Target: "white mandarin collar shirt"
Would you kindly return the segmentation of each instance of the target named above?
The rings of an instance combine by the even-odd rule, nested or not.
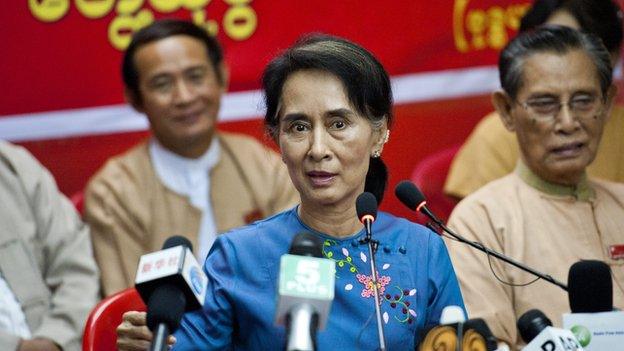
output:
[[[149,146],[149,153],[157,175],[163,184],[172,191],[188,198],[193,206],[201,210],[202,214],[198,238],[199,248],[194,252],[202,265],[210,248],[216,238],[217,232],[210,196],[210,173],[213,167],[218,163],[221,152],[219,142],[214,136],[208,149],[203,155],[196,159],[187,158],[174,153],[162,146],[155,138],[151,139]],[[178,235],[182,233],[171,233],[171,235]]]

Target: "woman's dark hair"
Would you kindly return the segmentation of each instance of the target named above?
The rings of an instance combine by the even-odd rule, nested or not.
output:
[[[536,0],[521,20],[520,28],[520,32],[531,30],[545,23],[552,14],[559,10],[567,11],[579,24],[582,30],[593,34],[599,37],[609,52],[619,54],[623,37],[622,17],[622,13],[617,3],[611,0]]]
[[[337,77],[345,86],[349,100],[360,114],[366,117],[374,128],[380,128],[385,120],[389,129],[392,121],[392,92],[388,74],[380,63],[370,52],[358,45],[345,39],[321,34],[314,34],[302,38],[291,47],[271,61],[266,68],[262,78],[262,82],[265,93],[266,114],[264,119],[265,129],[272,138],[276,141],[279,131],[279,110],[283,86],[288,77],[294,72],[302,70],[319,70],[327,72]],[[365,190],[374,194],[380,204],[382,200],[388,177],[387,169],[381,158],[371,158],[365,184]]]
[[[612,82],[612,68],[609,53],[597,36],[562,26],[544,26],[532,31],[521,33],[504,48],[499,57],[499,71],[501,86],[508,96],[515,99],[523,84],[523,70],[526,59],[536,53],[554,53],[562,55],[572,50],[581,50],[587,54],[593,63],[599,79],[602,93],[604,98]]]
[[[198,40],[204,44],[206,49],[207,55],[216,74],[218,82],[222,84],[224,78],[219,67],[223,60],[223,51],[217,40],[200,27],[188,21],[175,19],[164,19],[156,21],[149,25],[141,29],[134,34],[131,41],[124,54],[122,64],[122,77],[125,85],[135,97],[137,102],[142,103],[142,98],[139,91],[139,79],[134,57],[139,48],[150,43],[167,38],[172,36],[181,35],[189,36]]]

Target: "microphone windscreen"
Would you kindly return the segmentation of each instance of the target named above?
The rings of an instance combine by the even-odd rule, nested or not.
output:
[[[419,189],[410,181],[404,180],[399,183],[395,188],[395,194],[400,201],[406,206],[412,210],[416,210],[418,206],[426,200],[425,197]]]
[[[323,241],[317,236],[307,232],[301,232],[294,237],[289,250],[289,254],[295,255],[317,257],[323,257],[322,250],[323,245]]]
[[[574,313],[591,313],[612,311],[613,307],[613,291],[611,273],[610,267],[605,262],[594,260],[585,260],[574,263],[570,268],[568,278],[568,294],[571,312]]]
[[[552,325],[551,321],[541,310],[533,309],[528,311],[521,315],[517,322],[517,326],[521,336],[524,341],[528,344],[532,340],[543,330],[547,327]]]
[[[149,298],[147,305],[147,313],[146,320],[148,328],[153,331],[155,330],[159,323],[163,323],[167,325],[171,334],[179,327],[180,322],[185,310],[186,298],[184,294],[179,288],[174,285],[167,284],[157,287]]]
[[[356,211],[358,217],[361,221],[364,216],[369,215],[376,219],[377,215],[377,201],[375,197],[372,193],[368,192],[364,192],[358,196],[356,200]]]
[[[186,238],[182,236],[177,235],[167,238],[163,245],[162,250],[167,249],[173,247],[179,246],[181,245],[186,247],[193,251],[193,247],[190,241]]]
[[[498,345],[497,339],[493,334],[484,319],[480,318],[473,318],[475,319],[470,319],[465,322],[464,325],[465,330],[473,329],[480,335],[484,338],[486,345],[486,350],[496,350]]]

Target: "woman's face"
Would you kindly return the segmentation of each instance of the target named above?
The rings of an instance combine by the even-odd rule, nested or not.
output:
[[[330,73],[318,70],[302,70],[291,74],[287,79],[282,90],[278,140],[282,156],[294,185],[300,194],[303,206],[354,206],[356,197],[364,191],[365,178],[369,167],[369,158],[373,152],[382,148],[386,129],[385,123],[380,129],[373,129],[369,121],[356,110],[349,101],[345,87],[339,79]]]

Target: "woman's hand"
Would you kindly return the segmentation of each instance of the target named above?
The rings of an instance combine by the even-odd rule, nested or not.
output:
[[[149,350],[153,335],[146,325],[146,312],[129,311],[123,314],[122,323],[118,326],[116,331],[117,335],[117,346],[120,351],[140,351]],[[173,336],[169,336],[167,342],[170,346],[175,343],[175,339]]]

